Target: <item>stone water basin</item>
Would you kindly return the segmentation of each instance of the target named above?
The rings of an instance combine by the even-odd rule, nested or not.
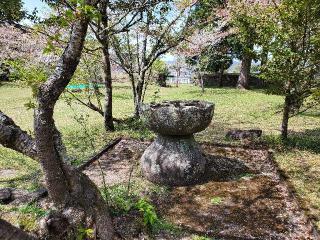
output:
[[[154,103],[142,106],[142,116],[151,130],[162,135],[173,135],[177,136],[190,135],[202,131],[207,128],[211,121],[213,116],[214,110],[214,104],[206,101],[190,100],[192,101],[167,101],[160,103]]]

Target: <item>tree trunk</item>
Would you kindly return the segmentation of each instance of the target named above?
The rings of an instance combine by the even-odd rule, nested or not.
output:
[[[281,135],[282,139],[286,140],[288,136],[288,126],[290,114],[291,104],[291,98],[288,96],[286,96],[285,99],[285,101],[283,109],[283,114],[281,128]]]
[[[224,69],[224,65],[222,65],[219,72],[219,87],[222,87],[223,85],[223,79]]]
[[[242,89],[248,89],[249,85],[250,72],[252,59],[248,54],[244,54],[242,59],[240,72],[237,84],[237,88]]]
[[[105,129],[108,131],[113,131],[114,129],[113,118],[112,109],[113,111],[112,100],[112,84],[111,67],[109,49],[109,38],[110,37],[106,36],[103,46],[103,57],[104,77],[104,82],[106,90],[105,95],[105,102],[104,121]]]
[[[112,239],[113,233],[113,228],[106,204],[102,198],[98,189],[91,181],[88,177],[64,162],[57,149],[54,142],[55,126],[53,115],[56,102],[70,81],[80,60],[89,21],[88,17],[78,16],[73,25],[70,40],[59,61],[54,72],[45,83],[40,86],[39,92],[37,97],[38,103],[35,116],[35,136],[38,155],[45,177],[47,188],[51,198],[57,207],[66,217],[71,225],[76,225],[81,224],[87,227],[96,227],[100,239]]]
[[[110,45],[110,40],[108,28],[109,28],[109,21],[107,9],[109,4],[109,0],[100,2],[99,6],[99,10],[102,16],[102,23],[103,29],[99,28],[97,32],[101,32],[100,36],[97,36],[103,48],[103,70],[104,74],[103,75],[105,87],[105,104],[104,119],[104,123],[106,131],[114,131],[113,117],[112,110],[113,110],[112,101],[112,84],[111,65],[109,49]],[[99,35],[99,33],[96,34]]]
[[[4,146],[5,147],[12,149],[25,155],[33,159],[36,159],[37,157],[36,145],[34,140],[27,132],[23,131],[20,127],[16,125],[12,119],[4,114],[4,113],[0,111],[0,144]]]
[[[7,148],[14,150],[23,154],[35,160],[38,160],[35,141],[27,132],[23,131],[20,127],[16,125],[12,119],[0,111],[0,144]],[[65,146],[62,140],[61,133],[55,127],[54,132],[53,139],[57,150],[62,157],[65,162],[69,160]]]
[[[137,120],[138,119],[140,118],[140,108],[141,108],[139,100],[136,98],[134,101],[135,107],[134,105],[135,109],[134,112],[134,116]]]
[[[22,230],[1,219],[0,220],[0,239],[3,240],[34,240],[38,239],[28,234]]]
[[[203,75],[200,71],[200,78],[201,90],[203,94],[205,92],[204,85]]]
[[[143,92],[145,80],[145,72],[144,72],[139,76],[139,80],[136,87],[135,105],[135,110],[134,115],[136,118],[140,118],[141,111],[142,99]]]
[[[263,51],[261,55],[261,62],[260,66],[262,67],[267,63],[268,59],[268,51],[264,49],[263,50]]]
[[[180,69],[176,69],[176,87],[179,87],[179,79],[180,73]]]

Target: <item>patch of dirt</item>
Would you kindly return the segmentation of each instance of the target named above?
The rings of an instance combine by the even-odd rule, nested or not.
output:
[[[140,158],[146,148],[150,143],[131,139],[123,139],[111,150],[105,154],[97,161],[92,164],[83,171],[92,181],[100,187],[103,186],[103,182],[105,181],[106,185],[113,185],[122,183],[127,182],[131,173],[133,178],[139,177],[140,173],[138,170],[138,166]]]
[[[195,234],[222,239],[248,239],[301,240],[306,239],[315,240],[320,239],[312,223],[300,207],[291,189],[279,172],[270,151],[263,149],[252,149],[239,147],[217,146],[203,143],[202,147],[211,160],[224,158],[226,162],[233,159],[239,161],[247,166],[249,170],[247,174],[236,176],[224,181],[209,181],[204,184],[193,186],[172,188],[165,196],[161,195],[152,198],[159,211],[160,215],[172,223],[180,227],[190,235]],[[128,139],[124,139],[113,149],[106,154],[97,162],[88,167],[85,172],[94,182],[101,186],[103,179],[101,175],[101,168],[104,173],[106,184],[116,184],[128,181],[129,176],[132,172],[132,177],[143,181],[140,173],[139,164],[140,157],[149,143]],[[156,239],[193,239],[187,236],[181,237],[165,235]],[[144,239],[131,236],[125,239]],[[131,219],[127,215],[125,219]],[[121,227],[117,230],[121,232]]]
[[[16,177],[18,175],[18,171],[13,169],[0,169],[0,180],[9,179]]]

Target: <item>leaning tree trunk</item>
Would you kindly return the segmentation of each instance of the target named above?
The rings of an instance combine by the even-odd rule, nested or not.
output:
[[[54,143],[55,125],[53,117],[55,104],[69,82],[75,71],[80,59],[87,30],[89,21],[87,17],[79,15],[73,25],[70,40],[60,59],[54,72],[45,83],[40,86],[39,92],[37,97],[38,103],[35,116],[35,136],[38,155],[45,177],[47,188],[51,198],[62,214],[67,219],[71,226],[82,225],[86,228],[96,228],[100,239],[112,239],[113,233],[113,228],[107,207],[97,188],[88,177],[64,162],[56,148]]]
[[[0,111],[0,144],[7,148],[14,150],[27,156],[35,160],[38,160],[37,156],[36,145],[35,141],[32,136],[30,136],[27,132],[22,130],[12,119]],[[67,155],[66,149],[64,144],[62,140],[61,134],[58,129],[54,128],[54,134],[53,138],[55,146],[60,155],[64,161],[68,161],[69,159]]]
[[[107,35],[105,41],[104,39],[103,50],[103,58],[104,82],[106,90],[105,95],[105,102],[104,121],[104,125],[106,130],[113,131],[114,129],[113,119],[113,115],[112,110],[113,110],[112,101],[112,84],[111,67],[109,49],[109,39]]]
[[[286,96],[285,99],[284,107],[283,108],[283,112],[281,128],[281,135],[282,139],[286,140],[288,136],[288,126],[290,114],[291,106],[291,100],[290,96]]]
[[[249,85],[250,72],[252,59],[250,55],[248,54],[244,54],[242,59],[240,72],[237,84],[237,88],[242,89],[248,89]]]
[[[25,155],[31,158],[35,159],[37,158],[37,154],[35,142],[33,138],[26,132],[22,130],[19,126],[17,126],[11,118],[7,116],[2,112],[0,110],[0,144],[4,146],[5,147],[12,149]]]

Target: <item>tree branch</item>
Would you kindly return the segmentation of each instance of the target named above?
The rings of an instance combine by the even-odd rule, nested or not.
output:
[[[36,160],[37,158],[37,153],[36,148],[35,141],[27,132],[23,131],[20,127],[16,125],[12,119],[6,115],[1,111],[0,112],[0,144],[4,146],[5,147],[12,149],[25,155],[31,158]]]
[[[67,90],[67,92],[71,95],[72,95],[73,98],[81,104],[89,108],[94,111],[98,112],[100,115],[104,116],[104,112],[98,107],[95,105],[90,101],[87,103],[86,103],[79,98],[73,93],[71,91]]]

